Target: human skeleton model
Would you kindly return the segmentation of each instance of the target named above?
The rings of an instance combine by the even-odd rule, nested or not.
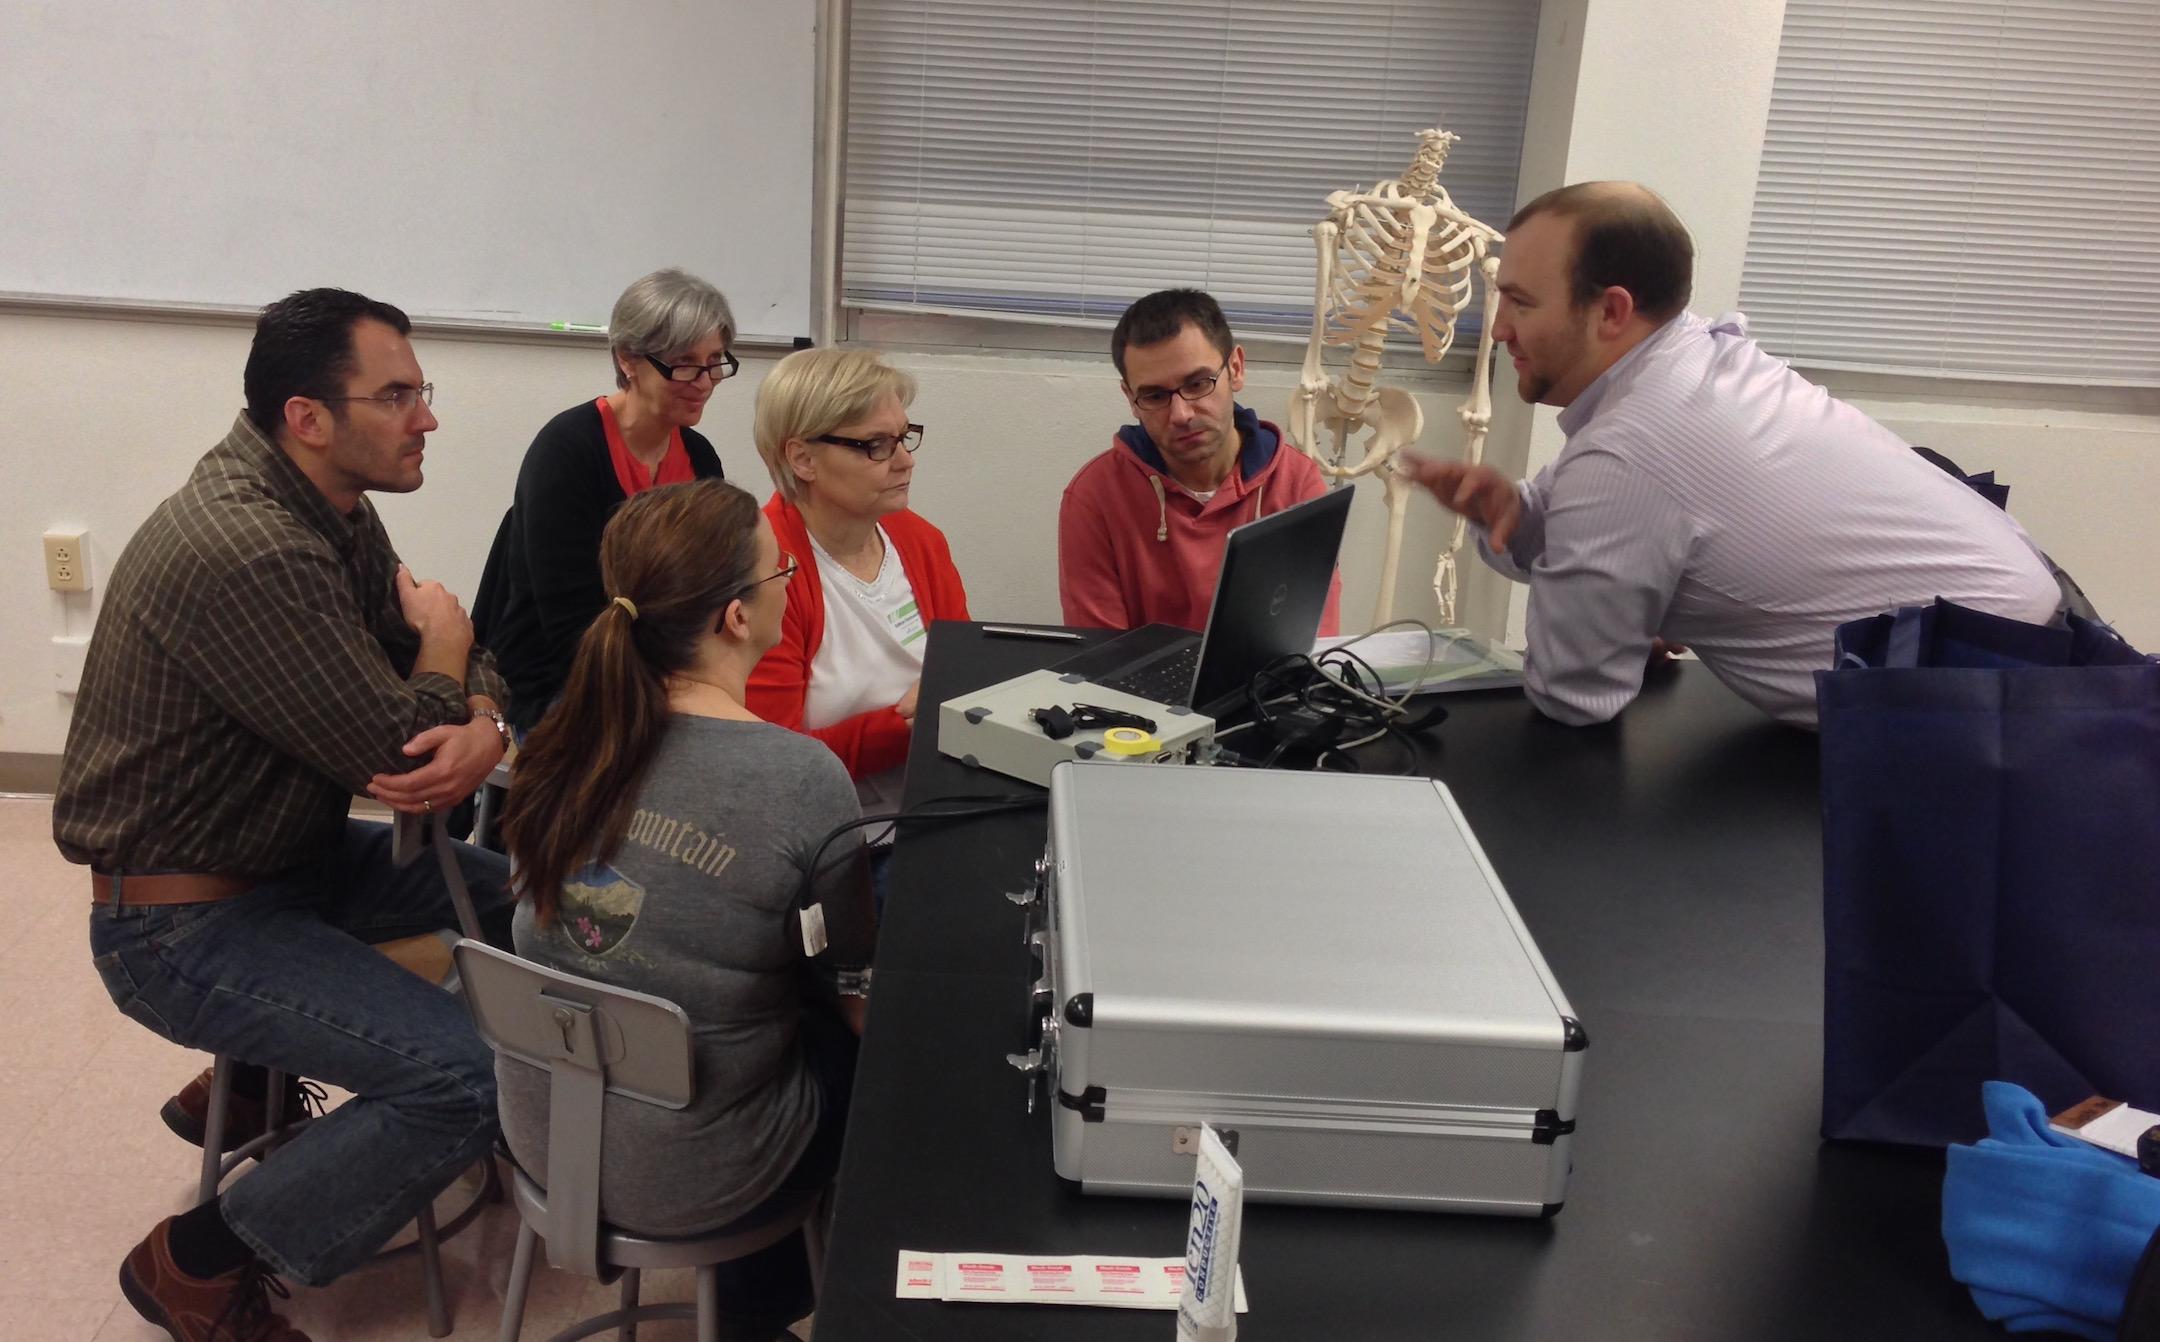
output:
[[[1466,461],[1479,463],[1491,419],[1490,363],[1498,298],[1494,247],[1502,234],[1459,210],[1437,180],[1449,148],[1460,138],[1439,128],[1418,132],[1419,148],[1401,180],[1382,180],[1369,191],[1337,191],[1328,197],[1329,215],[1311,229],[1317,252],[1314,318],[1298,389],[1292,394],[1289,419],[1292,439],[1334,483],[1376,472],[1383,478],[1389,519],[1374,625],[1389,621],[1410,484],[1395,468],[1398,452],[1416,441],[1423,428],[1422,410],[1408,391],[1375,385],[1390,328],[1417,333],[1427,362],[1438,363],[1452,345],[1456,320],[1471,299],[1473,270],[1484,277],[1484,313],[1470,398],[1460,412],[1466,434]],[[1465,540],[1465,522],[1458,517],[1433,579],[1444,626],[1455,623],[1456,555]],[[1348,368],[1331,379],[1322,367],[1323,346],[1352,346]],[[1349,445],[1360,430],[1369,433],[1363,459],[1350,464]]]

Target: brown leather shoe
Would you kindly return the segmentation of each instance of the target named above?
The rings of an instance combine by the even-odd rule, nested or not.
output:
[[[269,1297],[290,1298],[285,1286],[259,1261],[206,1280],[183,1273],[171,1258],[169,1238],[173,1217],[160,1222],[124,1259],[118,1276],[123,1294],[144,1319],[164,1329],[175,1342],[310,1342],[307,1336],[271,1310]]]
[[[159,1115],[171,1131],[197,1147],[204,1145],[214,1069],[206,1069],[166,1102]],[[229,1096],[225,1132],[220,1154],[228,1153],[264,1134],[267,1117],[263,1100],[234,1092]],[[283,1120],[290,1124],[322,1113],[326,1096],[321,1087],[299,1078],[287,1077]]]

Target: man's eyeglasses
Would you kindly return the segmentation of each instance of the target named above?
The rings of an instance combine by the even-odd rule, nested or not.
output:
[[[418,404],[431,404],[434,390],[432,383],[424,383],[417,386],[401,386],[382,393],[368,396],[337,396],[316,398],[328,403],[359,402],[371,402],[386,405],[398,414],[409,414]]]
[[[730,353],[723,352],[719,360],[709,364],[690,363],[670,364],[650,354],[643,355],[647,362],[671,382],[692,383],[702,374],[716,384],[737,374],[740,369],[740,361]]]
[[[909,423],[901,436],[879,435],[864,440],[833,434],[818,435],[813,441],[845,447],[861,452],[873,462],[882,462],[890,459],[898,448],[903,447],[912,455],[920,448],[925,429],[921,424]]]
[[[1173,394],[1189,402],[1196,402],[1212,394],[1227,371],[1227,358],[1218,372],[1195,375],[1176,388],[1150,388],[1128,393],[1136,406],[1151,411],[1161,410],[1169,405]]]

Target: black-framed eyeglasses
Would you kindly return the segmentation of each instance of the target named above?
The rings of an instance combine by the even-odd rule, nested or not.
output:
[[[818,435],[813,441],[845,447],[861,452],[873,462],[882,462],[890,459],[898,448],[903,447],[912,455],[919,449],[924,435],[924,426],[911,422],[900,436],[878,435],[864,440],[833,434]]]
[[[1213,393],[1227,371],[1228,363],[1227,358],[1217,372],[1197,374],[1175,388],[1150,388],[1128,393],[1136,406],[1149,410],[1160,410],[1168,406],[1173,395],[1190,402],[1198,402]]]
[[[692,363],[670,364],[650,354],[643,355],[647,362],[670,381],[682,383],[694,382],[701,373],[716,384],[736,375],[740,369],[740,360],[724,350],[719,360],[709,364]]]
[[[746,599],[756,587],[776,580],[784,582],[791,579],[800,569],[800,563],[786,552],[782,550],[779,554],[782,567],[774,573],[747,583],[733,600]]]
[[[386,405],[396,413],[403,414],[409,413],[419,404],[431,404],[434,391],[433,383],[424,383],[417,386],[403,386],[370,396],[338,396],[315,398],[327,402],[370,402]]]

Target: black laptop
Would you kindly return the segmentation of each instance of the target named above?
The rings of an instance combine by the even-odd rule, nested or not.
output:
[[[1052,670],[1154,701],[1219,717],[1243,698],[1255,672],[1288,653],[1309,654],[1318,632],[1353,497],[1353,489],[1341,485],[1316,498],[1236,528],[1229,534],[1205,633],[1155,623],[1141,627],[1054,666]]]

